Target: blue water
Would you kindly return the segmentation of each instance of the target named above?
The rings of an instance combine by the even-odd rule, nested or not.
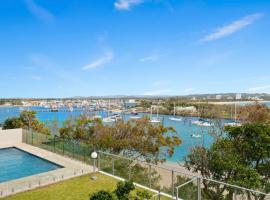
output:
[[[0,183],[3,182],[12,180],[41,173],[46,172],[60,168],[62,167],[38,157],[23,151],[16,148],[6,148],[4,149],[0,149]]]
[[[175,154],[171,157],[167,157],[167,162],[174,162],[183,161],[184,157],[189,154],[190,148],[200,145],[200,146],[204,145],[206,147],[210,147],[213,142],[214,142],[214,138],[209,134],[209,128],[205,127],[198,126],[190,123],[191,121],[199,119],[197,118],[187,117],[183,117],[183,121],[173,121],[169,120],[170,115],[159,115],[164,119],[163,122],[164,126],[170,126],[174,127],[176,131],[178,136],[183,140],[181,145],[175,148]],[[75,111],[73,112],[38,112],[37,115],[38,118],[45,123],[49,121],[56,120],[58,121],[60,126],[67,118],[79,116],[83,112]],[[19,108],[15,107],[5,108],[0,106],[0,123],[4,121],[7,118],[13,116],[18,116],[20,112],[19,113]],[[203,136],[200,138],[192,138],[190,134],[199,134]],[[106,112],[100,112],[96,113],[104,117],[106,116]],[[130,118],[129,114],[123,117],[126,120]],[[267,102],[266,105],[270,106],[270,102]],[[37,106],[35,109],[39,109]]]

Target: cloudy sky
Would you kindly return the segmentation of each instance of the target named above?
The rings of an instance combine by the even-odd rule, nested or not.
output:
[[[194,1],[188,0],[68,0],[1,0],[0,7],[0,97],[58,97],[104,95],[179,95],[199,93],[247,92],[270,92],[270,0],[198,0]]]

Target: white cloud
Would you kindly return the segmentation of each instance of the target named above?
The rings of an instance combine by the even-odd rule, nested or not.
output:
[[[26,5],[28,9],[32,14],[41,19],[45,21],[53,21],[55,17],[54,16],[52,13],[47,10],[36,3],[35,2],[34,0],[25,0]]]
[[[206,42],[216,40],[221,38],[226,37],[240,30],[253,23],[257,20],[261,18],[264,15],[261,13],[253,13],[255,14],[248,15],[240,19],[235,21],[230,24],[219,28],[214,32],[210,34],[205,36],[201,41]]]
[[[157,61],[160,57],[160,55],[156,55],[158,54],[154,55],[153,55],[145,57],[139,59],[140,62],[153,62]]]
[[[162,90],[157,90],[144,92],[143,95],[152,95],[150,96],[157,95],[165,95],[170,93],[171,92],[173,91],[169,89],[164,89]]]
[[[258,92],[258,91],[262,92],[266,90],[270,89],[270,85],[262,85],[264,86],[259,86],[250,88],[246,91],[253,92]]]
[[[132,7],[136,5],[140,4],[144,2],[144,0],[118,0],[114,3],[114,7],[118,10],[130,10],[131,8]]]
[[[113,52],[109,51],[107,52],[101,57],[93,61],[82,68],[84,70],[86,70],[93,69],[106,64],[110,62],[114,57],[114,56]]]
[[[184,89],[185,94],[186,93],[194,91],[196,89],[190,88],[186,88],[188,89]]]

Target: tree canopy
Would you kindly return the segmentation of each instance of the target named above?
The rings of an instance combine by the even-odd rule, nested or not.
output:
[[[46,128],[44,124],[37,119],[35,111],[22,111],[19,117],[15,117],[7,119],[3,124],[3,129],[10,129],[19,128],[30,129],[37,132],[45,134],[50,134],[50,132],[48,128]]]
[[[270,175],[270,125],[259,123],[248,123],[238,127],[227,127],[225,128],[227,136],[217,141],[208,149],[201,147],[194,147],[186,159],[186,167],[191,170],[196,172],[200,172],[203,177],[217,180],[261,191],[266,193],[270,193],[270,185],[269,181]],[[211,199],[232,199],[233,189],[224,185],[215,184],[212,182],[205,180],[203,182],[204,187],[203,190],[206,196]],[[265,198],[265,196],[248,193],[249,199],[253,196],[261,200]],[[224,190],[228,191],[224,197]]]

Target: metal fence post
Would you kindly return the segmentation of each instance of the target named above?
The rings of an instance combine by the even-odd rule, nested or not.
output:
[[[53,145],[54,151],[55,153],[55,134],[53,140]]]
[[[172,199],[174,196],[174,170],[171,171],[171,177],[172,175],[171,179],[172,177],[172,186],[171,184],[172,192]]]
[[[178,187],[176,187],[176,200],[178,200]]]
[[[152,179],[151,174],[151,164],[149,164],[148,170],[149,184],[150,189],[151,187],[151,177]]]
[[[236,188],[233,193],[233,200],[237,200],[237,195]]]
[[[62,148],[63,154],[64,156],[64,149],[65,143],[65,139],[63,137],[63,143]]]
[[[197,177],[197,181],[198,193],[198,200],[201,200],[201,178],[199,177]]]
[[[101,160],[100,155],[101,157],[101,154],[98,150],[98,171],[101,171],[100,167],[101,165],[100,164]]]
[[[130,161],[128,168],[128,179],[131,180],[131,167],[132,161]]]
[[[31,130],[32,136],[32,146],[33,144],[33,132]]]
[[[114,176],[115,174],[114,163],[114,159],[112,159],[112,172]]]
[[[73,139],[72,142],[73,144],[72,149],[72,153],[73,159],[75,156],[75,151],[74,153],[75,149],[75,145]]]

